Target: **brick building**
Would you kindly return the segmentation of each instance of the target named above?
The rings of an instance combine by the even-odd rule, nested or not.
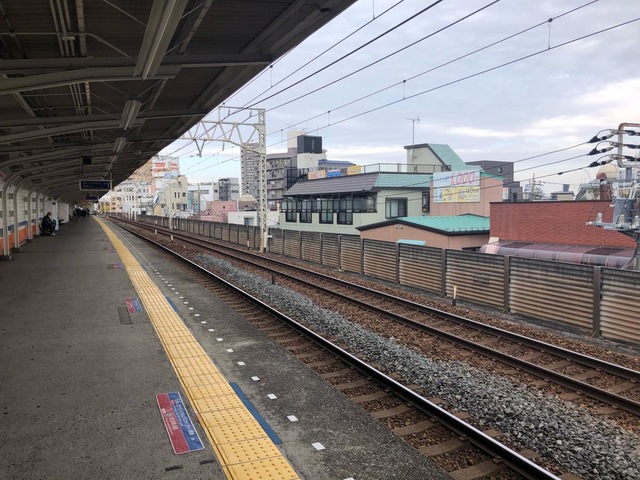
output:
[[[533,202],[490,203],[490,235],[493,242],[513,241],[537,243],[548,243],[581,246],[604,246],[618,248],[635,248],[634,240],[618,232],[587,225],[585,223],[595,220],[598,213],[603,213],[603,221],[612,222],[613,210],[610,206],[611,201],[542,201]]]
[[[479,251],[484,253],[524,257],[543,260],[603,266],[611,268],[630,268],[634,254],[635,244],[634,240],[614,230],[606,230],[586,223],[596,219],[598,213],[603,213],[603,222],[612,222],[613,210],[609,201],[551,201],[539,202],[491,203],[490,243],[483,245]]]

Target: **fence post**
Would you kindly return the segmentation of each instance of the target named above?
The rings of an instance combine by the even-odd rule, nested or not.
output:
[[[442,298],[447,296],[446,285],[447,287],[446,276],[446,249],[441,249],[441,294]]]
[[[396,252],[395,257],[395,282],[396,284],[400,284],[400,243],[396,242],[395,247]]]
[[[601,336],[601,291],[602,287],[601,282],[601,266],[595,266],[593,270],[593,334],[599,337]]]
[[[506,255],[508,256],[504,256],[504,266],[503,289],[504,291],[503,296],[503,312],[509,312],[510,306],[510,256]]]

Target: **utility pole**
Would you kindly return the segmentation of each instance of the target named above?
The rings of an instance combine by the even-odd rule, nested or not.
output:
[[[218,121],[202,120],[179,138],[186,140],[194,141],[201,157],[204,142],[215,141],[223,142],[223,149],[226,142],[250,150],[259,155],[258,184],[258,225],[260,229],[260,252],[266,251],[268,230],[267,225],[267,185],[266,176],[267,172],[266,153],[266,122],[265,109],[223,106],[218,109]],[[255,149],[248,148],[246,144],[255,143],[255,135],[259,146]],[[243,117],[241,121],[233,121],[234,115]]]
[[[169,229],[172,230],[173,228],[172,214],[173,206],[173,199],[172,192],[171,183],[168,183],[167,188],[168,186],[169,194],[169,198],[167,203],[168,209]]]
[[[200,221],[201,217],[201,197],[200,184],[199,181],[197,185],[198,189],[197,206],[197,220]]]
[[[138,180],[134,181],[134,187],[133,191],[134,195],[133,202],[133,220],[137,222],[137,181]]]
[[[614,209],[612,222],[604,222],[602,212],[598,212],[595,221],[590,221],[586,224],[601,227],[605,230],[616,231],[635,240],[636,246],[632,259],[622,268],[640,271],[640,156],[624,155],[623,148],[639,150],[640,145],[624,143],[624,134],[631,137],[640,136],[640,123],[621,123],[617,129],[609,129],[607,134],[601,136],[602,130],[588,142],[599,144],[588,155],[604,153],[617,147],[617,154],[606,155],[591,164],[590,167],[604,165],[615,160],[619,169],[624,172],[624,178],[618,178],[617,186],[614,197]],[[607,147],[599,150],[600,143],[609,143]],[[617,142],[606,141],[617,134]]]
[[[539,182],[536,182],[535,177],[535,172],[532,177],[530,193],[530,201],[541,200],[541,196],[538,195],[536,187],[538,186],[542,187],[543,186],[543,182],[537,181]]]

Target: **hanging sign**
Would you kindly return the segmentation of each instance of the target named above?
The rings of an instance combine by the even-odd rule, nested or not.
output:
[[[80,180],[80,191],[89,191],[104,190],[106,191],[111,190],[111,180]]]

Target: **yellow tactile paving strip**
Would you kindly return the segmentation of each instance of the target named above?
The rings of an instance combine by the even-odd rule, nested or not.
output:
[[[122,242],[101,219],[94,217],[106,232],[128,273],[171,363],[224,471],[227,478],[235,480],[260,480],[264,479],[291,480],[300,479],[296,473],[236,394],[171,306],[163,294]]]

